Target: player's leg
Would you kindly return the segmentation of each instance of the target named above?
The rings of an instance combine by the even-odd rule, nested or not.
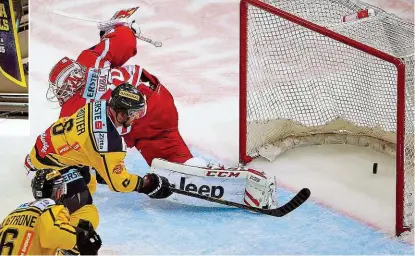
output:
[[[155,159],[152,163],[151,170],[157,174],[166,177],[174,187],[186,191],[223,199],[229,201],[240,203],[259,208],[277,208],[277,184],[274,176],[267,176],[265,173],[251,169],[246,169],[239,167],[235,168],[215,169],[208,168],[201,166],[174,163],[160,159]],[[180,202],[186,204],[205,206],[220,206],[205,201],[176,194],[173,194],[170,199],[176,202]]]
[[[170,161],[170,162],[183,163],[192,158],[193,156],[179,133],[176,129],[175,131],[167,132],[160,137],[154,138],[147,140],[138,140],[135,145],[136,147],[141,153],[143,157],[150,166],[152,161],[155,158],[161,158]]]
[[[163,154],[165,155],[165,159],[171,162],[182,163],[184,163],[190,159],[194,158],[193,157],[187,145],[183,139],[179,131],[176,130],[169,132],[167,136],[168,142],[166,146],[163,150]]]

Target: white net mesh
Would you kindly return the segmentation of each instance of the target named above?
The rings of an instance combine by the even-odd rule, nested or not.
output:
[[[246,155],[251,156],[261,155],[271,160],[288,149],[300,145],[331,143],[348,143],[365,146],[394,155],[397,141],[397,70],[395,65],[313,31],[252,5],[248,5],[247,24],[247,124]],[[339,0],[273,0],[266,3],[379,50],[402,59],[406,66],[406,82],[405,109],[405,134],[399,139],[404,141],[405,151],[405,173],[404,226],[413,226],[414,152],[414,84],[413,79],[414,25],[368,4],[355,1]],[[361,10],[369,8],[375,10],[375,15],[364,19],[345,23],[342,20],[343,16],[356,13]]]

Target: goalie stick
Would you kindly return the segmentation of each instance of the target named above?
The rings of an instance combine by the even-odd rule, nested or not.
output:
[[[102,22],[98,20],[81,17],[76,16],[74,15],[70,15],[66,13],[59,10],[52,10],[52,11],[54,14],[69,18],[77,20],[85,21],[90,22],[99,23]],[[153,41],[152,39],[145,37],[141,35],[136,35],[136,38],[140,40],[144,41],[153,45],[157,47],[161,47],[162,46],[162,42],[158,41]]]
[[[221,199],[203,195],[191,192],[185,191],[172,187],[170,187],[171,191],[175,193],[208,201],[225,205],[232,206],[250,211],[256,212],[276,217],[282,217],[288,214],[303,204],[310,197],[311,193],[308,188],[304,188],[299,191],[290,201],[280,207],[273,209],[262,209],[241,204],[234,202],[228,201]]]

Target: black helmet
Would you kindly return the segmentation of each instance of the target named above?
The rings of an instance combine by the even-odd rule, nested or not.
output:
[[[36,171],[35,177],[31,181],[32,192],[35,199],[39,200],[45,198],[50,198],[56,201],[60,201],[66,193],[66,185],[63,178],[59,172],[55,170],[49,169],[43,169]]]
[[[143,94],[139,92],[137,88],[127,83],[123,83],[114,89],[111,94],[111,98],[109,102],[110,107],[116,112],[124,112],[128,113],[130,109],[131,110],[140,110],[146,108],[146,100]]]

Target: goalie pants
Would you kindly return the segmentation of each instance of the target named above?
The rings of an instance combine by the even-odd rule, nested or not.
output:
[[[76,226],[78,225],[80,219],[89,220],[95,229],[99,226],[99,217],[98,210],[95,205],[93,205],[92,195],[96,190],[97,182],[95,176],[90,174],[89,167],[69,167],[57,169],[55,166],[44,165],[36,160],[36,158],[32,158],[32,153],[26,158],[25,165],[28,170],[27,176],[31,179],[34,177],[34,171],[42,169],[54,169],[60,171],[67,185],[67,192],[64,198],[63,203],[70,213],[70,221],[71,225]]]
[[[172,131],[166,133],[159,137],[151,139],[145,139],[136,141],[135,147],[139,150],[146,161],[150,166],[152,161],[155,158],[161,158],[170,162],[181,163],[181,164],[185,162],[189,159],[193,157],[178,131]]]
[[[192,158],[194,158],[180,134],[178,127],[178,114],[172,94],[161,84],[158,84],[154,90],[143,85],[139,85],[139,89],[147,98],[147,115],[136,121],[132,126],[131,131],[123,136],[128,147],[135,147],[140,151],[149,166],[154,158],[161,158],[168,161],[178,163],[183,163]]]

